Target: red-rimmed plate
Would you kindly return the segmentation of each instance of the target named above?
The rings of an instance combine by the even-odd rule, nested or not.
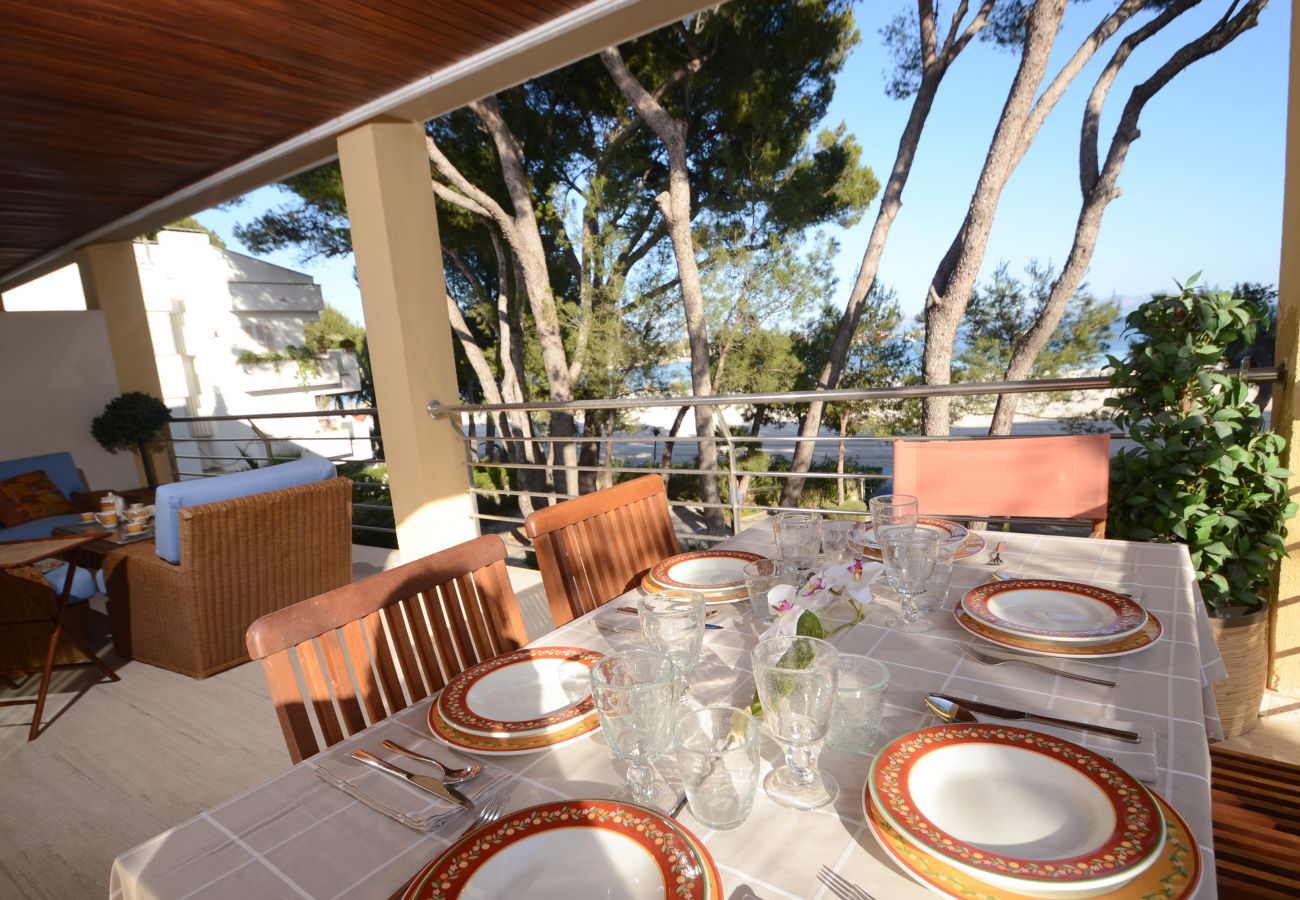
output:
[[[617,897],[637,900],[721,900],[721,880],[714,861],[692,834],[658,812],[636,805],[603,800],[575,800],[546,803],[508,815],[461,838],[421,870],[408,887],[402,900],[495,900],[502,897],[527,897],[531,900],[570,900],[581,897]]]
[[[968,532],[962,542],[956,546],[953,555],[954,560],[965,559],[983,552],[986,546],[986,540],[980,532]],[[858,536],[850,538],[850,549],[861,547],[861,553],[864,558],[879,561],[881,557],[879,547],[867,544],[861,540],[865,531],[872,526],[867,526],[853,533]]]
[[[1093,896],[1105,900],[1124,900],[1136,897],[1166,900],[1184,900],[1195,893],[1203,873],[1203,863],[1199,848],[1185,821],[1162,797],[1152,792],[1166,820],[1165,842],[1154,864],[1121,888],[1094,893],[1087,891],[1052,894],[1059,899]],[[902,838],[870,801],[869,793],[864,790],[863,803],[865,816],[873,836],[886,855],[910,877],[939,894],[957,900],[1019,900],[1030,895],[995,888],[970,876],[940,859],[918,849]]]
[[[965,541],[970,533],[966,527],[950,520],[924,516],[917,519],[917,528],[936,533],[944,546],[956,546]],[[876,536],[873,524],[866,524],[861,527],[860,533],[862,541],[869,549],[879,553],[880,549],[880,543]]]
[[[1138,632],[1147,622],[1147,610],[1127,596],[1091,585],[1048,579],[1010,579],[980,585],[966,592],[961,605],[970,616],[988,627],[1013,635],[1062,643],[1099,643],[1119,639]]]
[[[1162,635],[1163,629],[1161,622],[1154,613],[1148,612],[1147,620],[1141,629],[1134,633],[1118,639],[1095,644],[1063,643],[1022,637],[993,629],[974,619],[958,604],[953,611],[954,616],[961,627],[970,633],[995,644],[1029,654],[1049,657],[1088,658],[1111,658],[1139,652],[1154,644]]]
[[[651,591],[667,589],[686,589],[703,593],[707,602],[729,602],[747,597],[743,568],[750,563],[765,558],[759,554],[744,551],[712,549],[682,553],[663,560],[649,570],[643,580],[643,587]]]
[[[522,755],[540,752],[581,739],[600,728],[598,714],[593,713],[572,723],[560,730],[506,737],[495,737],[462,731],[447,723],[439,712],[436,703],[428,707],[427,722],[433,737],[455,750],[473,754],[503,756]]]
[[[931,727],[902,736],[885,747],[873,762],[868,783],[872,802],[906,841],[981,881],[1002,889],[1041,896],[1065,891],[1118,889],[1154,864],[1165,841],[1165,824],[1159,806],[1145,787],[1113,763],[1073,743],[1026,729],[977,723]]]
[[[604,655],[599,652],[575,647],[535,647],[506,653],[473,666],[453,678],[439,695],[435,705],[446,723],[460,731],[492,737],[538,734],[561,730],[594,712],[590,686],[590,669]]]

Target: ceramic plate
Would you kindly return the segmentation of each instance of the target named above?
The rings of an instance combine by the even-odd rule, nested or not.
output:
[[[739,588],[722,591],[699,591],[705,599],[706,605],[733,603],[748,598],[747,588],[742,584]],[[648,574],[642,580],[641,589],[648,593],[655,593],[670,589],[651,580]]]
[[[1146,623],[1147,611],[1129,597],[1095,586],[1064,581],[1040,579],[1013,579],[980,585],[967,592],[961,605],[972,618],[996,630],[1016,635],[1065,643],[1115,640],[1138,632]]]
[[[642,582],[643,588],[651,592],[674,588],[699,591],[705,595],[706,601],[712,603],[733,602],[747,597],[743,569],[748,563],[765,558],[759,554],[741,551],[715,549],[689,552],[667,558],[649,570]]]
[[[405,900],[495,900],[502,897],[527,897],[531,900],[571,900],[578,897],[617,897],[632,900],[721,900],[721,878],[709,854],[689,832],[657,812],[636,805],[602,800],[578,800],[547,803],[511,814],[460,839],[430,863],[414,878],[403,896]]]
[[[1149,792],[1128,773],[1085,748],[1051,736],[1019,728],[978,723],[931,727],[902,736],[885,747],[873,762],[868,783],[872,802],[906,841],[986,883],[1007,890],[1041,894],[1065,890],[1118,888],[1154,864],[1166,836],[1161,811]]]
[[[949,520],[922,516],[917,519],[917,528],[938,534],[942,543],[946,546],[954,546],[966,540],[969,533],[966,527]],[[867,524],[861,528],[862,542],[870,549],[879,554],[880,544],[875,534],[874,525]]]
[[[1142,651],[1156,642],[1162,635],[1162,624],[1154,613],[1148,613],[1147,620],[1140,630],[1124,637],[1099,643],[1062,643],[1019,636],[996,630],[974,619],[959,604],[952,610],[958,624],[967,631],[992,643],[1033,655],[1053,657],[1086,658],[1107,658],[1121,656]]]
[[[986,548],[986,540],[980,532],[967,532],[966,538],[954,552],[954,560],[965,559],[980,553]],[[866,544],[863,549],[864,558],[879,561],[881,556],[878,548]]]
[[[427,722],[433,737],[453,749],[469,753],[492,756],[509,756],[536,753],[583,738],[600,728],[598,715],[594,712],[583,718],[576,720],[560,730],[506,737],[493,737],[460,730],[446,722],[434,702],[428,709]]]
[[[1113,900],[1136,897],[1166,900],[1183,900],[1194,895],[1202,876],[1203,866],[1199,848],[1186,823],[1168,803],[1152,792],[1166,820],[1165,842],[1154,864],[1120,889],[1053,893],[1053,899],[1068,900],[1087,896]],[[889,858],[916,881],[941,895],[958,900],[1018,900],[1029,895],[995,888],[972,877],[932,855],[922,852],[902,838],[870,801],[869,793],[864,791],[864,812],[873,836]]]
[[[438,711],[449,725],[464,732],[495,737],[544,733],[562,729],[593,712],[590,684],[590,669],[604,654],[595,651],[568,647],[524,648],[474,665],[451,680],[436,700]]]

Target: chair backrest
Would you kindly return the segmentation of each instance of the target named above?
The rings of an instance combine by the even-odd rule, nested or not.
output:
[[[84,482],[70,453],[66,452],[56,452],[36,456],[0,461],[0,481],[33,471],[44,471],[51,481],[69,500],[74,493],[84,490]]]
[[[436,692],[464,668],[525,645],[527,637],[504,564],[506,546],[498,536],[487,535],[263,616],[252,624],[246,636],[250,657],[261,660],[289,752],[295,763]],[[313,713],[322,743],[313,731]]]
[[[1105,435],[1018,437],[982,440],[948,441],[895,441],[893,491],[919,497],[921,514],[963,518],[1022,517],[1087,520],[1093,524],[1093,537],[1104,537],[1109,481],[1110,439]]]
[[[181,509],[249,496],[259,495],[335,477],[334,465],[328,459],[312,455],[288,463],[215,477],[163,484],[157,488],[155,503],[155,543],[158,556],[178,565],[181,557],[181,545],[179,531],[179,514]]]
[[[681,552],[672,524],[663,479],[658,475],[648,475],[534,512],[526,519],[525,529],[534,546],[555,625],[559,626],[607,602],[639,584],[644,573],[661,560]]]

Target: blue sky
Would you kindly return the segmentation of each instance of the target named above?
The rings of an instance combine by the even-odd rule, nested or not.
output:
[[[1142,136],[1132,147],[1119,183],[1124,193],[1108,208],[1087,282],[1096,295],[1130,297],[1172,287],[1173,281],[1203,269],[1205,283],[1227,285],[1244,279],[1276,284],[1279,264],[1290,4],[1273,0],[1256,26],[1223,51],[1187,69],[1148,104],[1141,120]],[[881,280],[897,289],[905,311],[918,311],[936,265],[962,219],[1016,65],[1016,56],[981,43],[968,48],[945,80],[929,120],[880,271]],[[1059,264],[1068,253],[1078,209],[1078,137],[1083,104],[1113,41],[1081,76],[1056,108],[1003,194],[986,257],[985,274],[1005,259],[1016,269],[1034,258]],[[911,103],[885,97],[882,73],[890,65],[877,33],[891,13],[911,4],[875,2],[856,7],[862,39],[839,78],[826,126],[844,122],[864,147],[864,158],[884,181]],[[1130,88],[1151,73],[1177,47],[1205,29],[1225,8],[1221,0],[1194,11],[1135,53],[1111,93],[1102,127],[1103,155]],[[311,273],[322,286],[326,300],[360,321],[361,305],[349,258],[301,263],[292,251],[271,256],[271,260]],[[230,229],[285,199],[270,186],[252,193],[240,207],[202,212],[196,217],[241,250]],[[844,304],[876,213],[874,204],[858,227],[832,232],[840,242],[838,303]],[[1065,60],[1111,2],[1072,3],[1049,72]]]

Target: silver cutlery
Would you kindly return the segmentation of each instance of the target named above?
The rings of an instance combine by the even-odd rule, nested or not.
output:
[[[987,561],[987,565],[992,566],[999,566],[1004,564],[1001,555],[1001,553],[1007,546],[1005,541],[998,543]]]
[[[382,740],[381,747],[416,760],[432,764],[441,770],[444,783],[450,785],[458,784],[471,779],[482,773],[483,766],[475,764],[461,768],[452,768],[434,758],[409,749],[389,740]]]
[[[500,791],[484,801],[477,816],[461,833],[457,839],[461,839],[481,827],[499,820],[503,814],[505,799],[505,791]]]
[[[442,799],[468,810],[474,809],[474,804],[456,789],[431,776],[421,775],[410,772],[393,765],[363,750],[351,750],[351,757],[389,775],[403,780]]]
[[[1016,663],[1039,669],[1052,674],[1079,681],[1111,687],[1117,687],[1116,682],[1100,678],[1079,674],[1045,665],[1021,658],[1009,658],[990,655],[977,650],[967,644],[961,644],[962,650],[968,657],[982,664],[993,666],[1009,663]]]
[[[615,609],[620,612],[639,616],[639,610],[634,607],[620,606]],[[705,617],[707,620],[715,617],[721,612],[717,609],[706,610]]]
[[[603,621],[599,619],[591,619],[592,624],[600,631],[615,634],[639,634],[641,630],[639,625],[614,625]]]
[[[818,880],[837,897],[843,900],[874,900],[871,895],[857,885],[823,865],[818,874]]]
[[[1067,728],[1088,731],[1131,743],[1141,743],[1141,737],[1135,732],[1029,712],[932,692],[925,699],[926,705],[937,715],[946,721],[979,722],[974,714],[978,713],[996,718],[1014,721],[1030,721]]]

